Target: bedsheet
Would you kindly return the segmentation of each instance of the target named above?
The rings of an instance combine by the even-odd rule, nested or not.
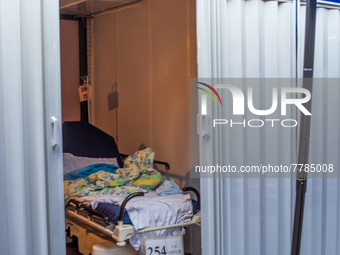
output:
[[[156,196],[152,198],[142,197],[137,197],[133,199],[126,204],[126,209],[133,225],[136,231],[148,228],[158,227],[189,222],[193,215],[193,207],[190,195],[188,194],[174,194],[176,195],[164,196]],[[183,228],[179,227],[179,228],[159,230],[148,233],[148,238],[158,238],[168,236],[172,236],[174,232],[179,232],[186,233]],[[144,234],[135,234],[130,239],[130,243],[136,250],[140,250],[141,239]]]
[[[99,203],[96,209],[96,211],[97,211],[103,214],[109,218],[109,222],[116,224],[118,223],[119,216],[121,207],[119,205],[104,203]],[[124,210],[124,214],[123,223],[126,224],[132,224],[131,220],[128,213],[126,209]],[[197,208],[197,201],[193,200],[192,199],[193,209],[193,214],[196,214],[198,209]]]

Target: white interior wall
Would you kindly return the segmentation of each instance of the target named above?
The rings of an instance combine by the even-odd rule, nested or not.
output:
[[[61,80],[62,102],[62,115],[63,121],[80,121],[80,103],[78,91],[80,77],[79,64],[79,24],[78,20],[65,20],[61,19],[60,22],[60,42]]]
[[[92,50],[93,100],[92,104],[93,124],[114,137],[121,153],[132,154],[143,146],[151,147],[156,152],[156,158],[170,163],[172,177],[182,186],[189,181],[190,133],[189,115],[190,85],[190,77],[196,77],[196,37],[195,0],[144,0],[139,3],[95,16],[92,21]],[[113,90],[114,83],[118,88],[118,108],[109,110],[108,97]]]
[[[95,16],[91,24],[92,80],[93,90],[92,113],[92,123],[115,138],[121,153],[129,154],[133,153],[144,145],[153,149],[156,154],[156,159],[169,162],[171,168],[170,175],[181,186],[192,185],[199,189],[199,183],[189,179],[190,157],[190,130],[189,107],[190,93],[190,77],[197,77],[196,56],[196,33],[195,0],[164,0],[160,1],[152,0],[144,0],[139,3]],[[199,255],[201,251],[200,238],[200,228],[195,226],[188,229],[185,238],[186,251]],[[114,90],[118,92],[118,108],[109,110],[108,103],[108,96]],[[198,141],[194,142],[198,150]]]

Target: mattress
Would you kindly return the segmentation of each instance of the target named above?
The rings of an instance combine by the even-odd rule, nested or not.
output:
[[[96,211],[103,214],[108,217],[109,221],[112,223],[117,224],[118,222],[120,211],[120,206],[112,204],[104,203],[99,203],[96,209]],[[124,210],[124,214],[123,223],[126,224],[132,224],[126,209]],[[194,214],[196,214],[198,209],[197,202],[198,201],[192,200]]]

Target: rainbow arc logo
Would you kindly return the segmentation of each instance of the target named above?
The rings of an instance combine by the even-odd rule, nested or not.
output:
[[[211,86],[207,84],[201,82],[197,82],[197,83],[207,87],[208,88],[216,95],[222,107],[222,102],[220,97],[216,90]],[[208,94],[210,95],[210,96],[213,100],[216,106],[217,106],[217,103],[214,97],[210,91],[204,88],[198,87],[197,88],[201,90],[202,90]]]

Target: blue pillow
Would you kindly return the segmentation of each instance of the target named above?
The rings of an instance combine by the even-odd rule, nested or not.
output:
[[[97,172],[101,170],[104,171],[112,173],[114,173],[119,167],[114,165],[108,164],[92,164],[94,165],[90,165],[83,168],[72,171],[64,175],[64,180],[74,180],[78,178],[85,178],[92,174]]]

